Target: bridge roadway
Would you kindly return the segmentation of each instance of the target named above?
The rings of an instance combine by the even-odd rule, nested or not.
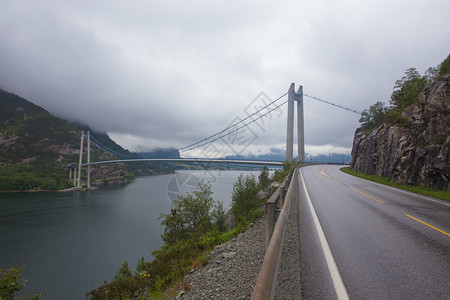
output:
[[[450,203],[396,189],[351,176],[340,171],[338,166],[318,165],[301,168],[299,176],[299,220],[301,287],[303,299],[393,299],[450,299]],[[330,251],[323,251],[327,244]],[[319,224],[323,231],[319,234]]]
[[[233,160],[209,159],[187,158],[181,158],[179,159],[124,159],[120,160],[100,161],[87,163],[83,163],[82,166],[90,166],[104,164],[116,163],[135,162],[170,162],[193,163],[216,163],[225,164],[223,163],[232,164],[248,165],[273,166],[282,166],[283,164],[282,162],[268,161],[255,161]]]

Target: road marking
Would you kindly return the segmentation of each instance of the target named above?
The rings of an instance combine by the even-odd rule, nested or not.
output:
[[[436,230],[447,235],[448,236],[450,236],[450,234],[444,231],[429,224],[425,222],[410,215],[407,214],[405,215],[419,222]]]
[[[320,173],[325,176],[347,187],[367,197],[380,203],[384,203],[383,202],[362,192],[352,187],[347,185],[331,176],[325,173],[325,168],[327,167],[323,167],[321,171],[318,173]]]
[[[327,241],[325,236],[321,225],[313,205],[306,187],[304,179],[302,174],[302,170],[300,168],[300,173],[303,186],[307,200],[314,222],[319,238],[329,271],[332,279],[336,294],[338,299],[349,299],[345,286],[343,282],[330,248]]]
[[[330,178],[355,191],[365,196],[382,204],[383,202],[360,191],[350,186],[345,184],[325,173],[325,168],[327,167],[323,167],[321,171],[318,173],[320,173]],[[423,221],[412,216],[408,214],[404,214],[407,216],[429,227],[447,235],[448,236],[450,236],[450,234]],[[402,191],[403,190],[393,188],[388,186],[385,186],[398,191]],[[420,198],[422,198],[436,202],[438,202],[431,199],[423,197]]]
[[[379,200],[364,193],[350,186],[347,187],[367,197],[380,203],[384,203],[383,202]]]
[[[323,167],[321,171],[320,172],[321,174],[339,183],[344,185],[343,182],[340,181],[336,179],[325,173],[325,171],[324,171],[326,167]]]

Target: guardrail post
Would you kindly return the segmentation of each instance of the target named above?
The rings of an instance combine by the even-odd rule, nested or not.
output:
[[[266,250],[268,246],[274,229],[274,203],[267,203],[266,206],[266,220],[267,224],[266,229]]]
[[[286,187],[286,185],[287,187],[286,180],[280,185],[279,189],[280,197],[278,202],[277,203],[277,208],[280,209],[281,209],[284,203],[285,198],[287,189]]]

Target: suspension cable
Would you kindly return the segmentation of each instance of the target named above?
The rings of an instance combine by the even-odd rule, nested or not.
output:
[[[272,105],[284,97],[289,93],[287,92],[282,95],[257,111],[236,123],[235,123],[216,133],[212,135],[200,140],[196,142],[180,148],[174,151],[172,151],[165,153],[160,154],[155,157],[159,157],[164,156],[166,155],[189,151],[205,145],[209,143],[213,142],[225,136],[220,137],[211,141],[207,141],[225,132],[231,128],[244,122],[259,113],[263,110]],[[286,103],[285,101],[284,103],[276,107],[275,109]],[[258,117],[260,118],[254,119],[256,120],[260,119],[262,116]],[[195,146],[199,144],[201,144],[200,146],[194,147]],[[269,113],[265,113],[263,116],[267,115]],[[273,109],[268,112],[275,110]],[[244,127],[248,125],[248,124],[244,126]],[[254,122],[249,123],[250,124]]]
[[[361,115],[361,112],[345,107],[338,104],[333,103],[319,98],[314,96],[308,95],[304,93],[303,92],[303,96],[305,96],[321,102],[337,107],[354,113]]]
[[[90,136],[91,140],[95,146],[96,145],[99,149],[101,149],[111,154],[121,157],[133,158],[137,158],[139,157],[133,156],[132,156],[120,153],[116,151],[109,148],[101,143],[97,140],[91,135]]]
[[[250,122],[245,124],[230,131],[223,135],[221,135],[210,141],[207,141],[193,148],[187,150],[183,150],[183,152],[193,150],[200,147],[218,140],[230,134],[240,130],[240,129],[244,128],[260,119],[265,116],[267,115],[276,109],[277,109],[286,103],[287,103],[287,99],[286,101],[275,107],[270,110],[264,114],[255,119],[251,120]],[[229,127],[227,128],[229,128],[233,127],[242,122],[239,122]]]

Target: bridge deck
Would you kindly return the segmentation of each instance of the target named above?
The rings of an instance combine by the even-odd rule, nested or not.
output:
[[[282,166],[283,162],[267,161],[255,161],[233,160],[209,159],[199,159],[181,158],[179,159],[126,159],[120,160],[100,161],[87,163],[83,163],[82,166],[89,166],[104,164],[116,163],[139,162],[171,162],[192,163],[221,163],[246,165],[275,166]]]

